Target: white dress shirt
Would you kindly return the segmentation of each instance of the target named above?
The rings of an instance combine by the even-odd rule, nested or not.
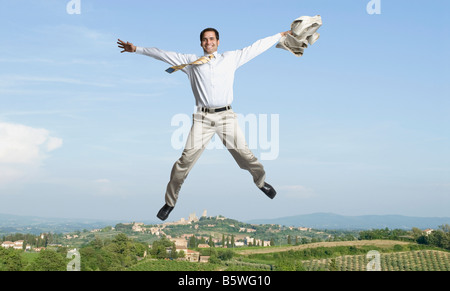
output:
[[[223,54],[215,52],[212,60],[205,64],[199,65],[190,65],[181,70],[187,74],[191,84],[192,90],[196,100],[196,106],[200,107],[215,108],[231,105],[233,98],[233,87],[235,71],[241,66],[273,46],[281,39],[281,33],[276,34],[276,35],[259,40],[250,46],[240,50],[224,52]],[[157,48],[150,48],[136,47],[136,53],[146,55],[165,62],[172,66],[191,63],[201,57],[193,54],[182,54],[174,52],[165,51]]]

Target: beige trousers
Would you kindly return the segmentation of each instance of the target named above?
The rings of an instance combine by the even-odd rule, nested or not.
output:
[[[220,137],[224,145],[231,154],[241,169],[248,170],[253,177],[253,180],[257,187],[261,188],[264,184],[265,178],[265,171],[263,166],[249,149],[243,133],[238,124],[237,116],[232,110],[222,111],[223,112],[211,113],[198,112],[193,115],[193,123],[182,155],[175,163],[171,172],[170,180],[167,186],[165,200],[167,205],[174,207],[178,199],[178,195],[181,187],[193,166],[197,161],[212,138],[216,133]]]

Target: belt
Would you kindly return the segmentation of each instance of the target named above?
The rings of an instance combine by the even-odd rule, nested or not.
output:
[[[210,108],[202,107],[201,106],[200,111],[207,113],[213,113],[220,112],[224,111],[229,110],[232,108],[229,104],[229,106],[227,106],[219,108]]]

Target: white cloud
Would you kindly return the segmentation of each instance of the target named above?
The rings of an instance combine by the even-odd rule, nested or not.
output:
[[[39,128],[35,128],[19,124],[0,122],[0,183],[4,183],[11,182],[26,176],[35,171],[40,167],[42,162],[48,157],[48,153],[53,151],[61,147],[63,142],[60,138],[50,136],[49,130]]]
[[[53,137],[49,137],[48,140],[47,144],[46,142],[47,151],[50,152],[57,149],[62,146],[62,139]]]

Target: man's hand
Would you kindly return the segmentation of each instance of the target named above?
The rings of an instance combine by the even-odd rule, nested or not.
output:
[[[126,52],[136,52],[136,45],[135,47],[132,43],[128,42],[125,43],[125,42],[119,39],[117,43],[119,48],[124,49],[121,52],[121,53]]]
[[[292,36],[292,32],[290,29],[289,31],[281,32],[281,34],[283,37],[287,35],[287,34],[291,34]]]

